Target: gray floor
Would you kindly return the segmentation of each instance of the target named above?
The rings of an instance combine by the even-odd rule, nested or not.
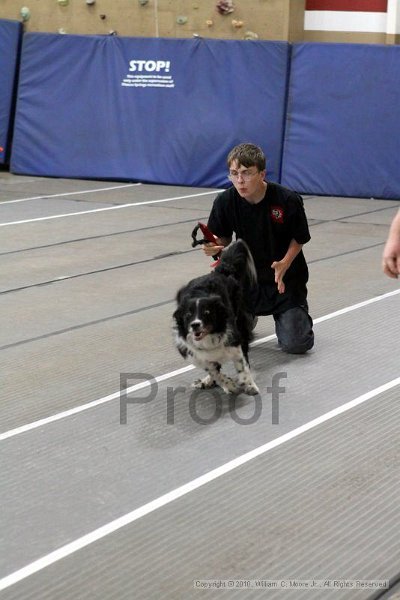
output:
[[[217,596],[245,598],[326,597],[330,585],[335,598],[378,598],[382,592],[371,581],[395,583],[400,573],[400,512],[399,377],[400,285],[382,275],[379,261],[389,226],[400,202],[369,199],[304,197],[313,240],[304,248],[310,268],[310,309],[315,321],[316,346],[307,356],[286,356],[277,348],[271,317],[260,318],[250,359],[261,394],[255,399],[240,395],[235,404],[212,392],[193,395],[190,385],[198,373],[183,361],[172,345],[171,320],[177,287],[209,269],[208,260],[189,243],[194,223],[207,218],[216,190],[14,176],[0,171],[0,348],[2,395],[0,410],[2,551],[0,559],[0,597],[6,599],[184,599]],[[125,372],[129,386],[126,424],[121,424],[120,374]],[[226,588],[206,590],[215,580]],[[315,580],[315,589],[303,588]],[[369,580],[368,588],[356,583]]]

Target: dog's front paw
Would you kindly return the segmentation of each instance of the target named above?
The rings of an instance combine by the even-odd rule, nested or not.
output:
[[[213,378],[209,375],[206,376],[206,377],[202,379],[198,379],[193,382],[192,387],[196,389],[208,389],[212,388],[216,386],[216,384]]]

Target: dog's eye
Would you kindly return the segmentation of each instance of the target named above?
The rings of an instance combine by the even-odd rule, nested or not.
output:
[[[204,310],[204,314],[205,316],[209,316],[210,314],[210,310],[206,310],[208,309]]]

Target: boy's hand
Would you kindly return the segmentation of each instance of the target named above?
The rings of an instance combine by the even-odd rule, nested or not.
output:
[[[272,270],[273,268],[275,272],[275,283],[277,284],[278,292],[281,294],[285,292],[285,284],[283,281],[283,279],[288,267],[286,263],[283,261],[274,261],[271,266]]]
[[[225,247],[219,237],[216,244],[210,242],[202,245],[204,253],[208,256],[212,257],[218,255],[224,248]]]

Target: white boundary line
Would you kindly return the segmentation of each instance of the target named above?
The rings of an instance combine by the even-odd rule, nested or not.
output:
[[[120,398],[120,390],[105,397],[56,414],[2,433],[0,435],[0,442],[15,436],[68,417],[111,401]],[[398,289],[353,305],[347,307],[318,318],[314,320],[314,324],[320,323],[388,298],[400,294],[400,289]],[[191,364],[185,367],[169,372],[154,378],[157,383],[167,380],[196,368]],[[151,385],[150,381],[145,381],[125,389],[127,394],[132,393]],[[263,338],[258,339],[251,344],[252,347],[260,345],[276,338],[276,334],[272,334]]]
[[[1,579],[0,584],[0,590],[5,589],[64,558],[151,513],[245,464],[279,446],[375,397],[395,387],[400,385],[400,376],[338,407],[279,437],[240,456],[183,485],[81,537],[65,545]]]
[[[99,399],[56,414],[5,432],[0,435],[0,442],[15,436],[19,434],[27,432],[37,428],[68,417],[111,401],[120,398],[120,390],[100,399]],[[153,379],[158,383],[195,369],[194,365],[190,364],[182,368],[159,376]],[[126,394],[142,389],[150,385],[149,381],[147,380],[126,389]]]
[[[213,191],[205,192],[169,198],[165,198],[140,202],[123,204],[122,205],[112,206],[77,212],[55,215],[11,222],[0,223],[0,227],[36,222],[69,217],[80,215],[121,209],[130,207],[147,205],[151,204],[168,202],[172,201],[201,196],[214,194],[218,193],[218,189]]]
[[[400,294],[400,288],[383,294],[355,304],[336,311],[320,317],[313,320],[314,324],[320,323],[353,311],[358,309],[369,305],[396,295]],[[273,335],[265,338],[252,342],[251,346],[256,346],[269,339],[273,339],[277,336]]]
[[[8,204],[17,203],[34,200],[56,198],[65,196],[86,194],[106,191],[125,188],[143,185],[140,183],[136,183],[132,184],[127,184],[105,188],[101,188],[89,190],[62,193],[47,195],[11,200],[0,202],[0,207]]]

